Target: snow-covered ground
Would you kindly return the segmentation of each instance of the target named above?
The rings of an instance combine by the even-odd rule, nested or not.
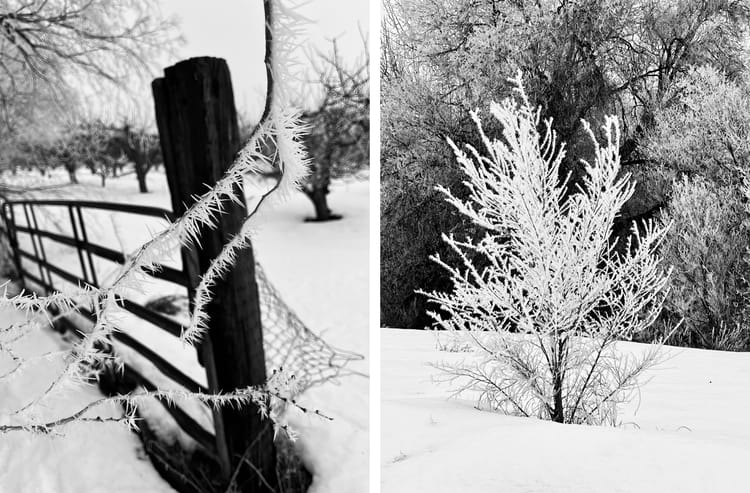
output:
[[[325,223],[302,223],[304,218],[313,214],[308,198],[296,193],[286,204],[269,210],[261,219],[255,243],[256,252],[270,279],[281,293],[285,301],[309,327],[334,346],[366,356],[364,360],[350,363],[348,368],[369,375],[368,301],[369,297],[368,267],[369,233],[368,182],[342,183],[332,188],[329,205],[333,211],[345,215],[342,220]],[[369,378],[354,375],[310,389],[299,400],[332,416],[335,420],[329,423],[316,418],[303,418],[292,422],[301,435],[298,446],[305,464],[315,477],[309,493],[358,493],[368,491],[369,439]]]
[[[713,492],[748,492],[747,468],[750,459],[750,354],[668,348],[669,359],[649,373],[650,381],[642,389],[639,401],[626,406],[620,414],[623,425],[618,428],[564,425],[534,419],[510,417],[474,409],[472,399],[449,399],[449,386],[432,382],[437,371],[429,364],[471,358],[471,353],[438,351],[434,332],[392,329],[381,330],[382,354],[381,480],[383,493],[410,492],[569,492],[573,493],[616,492],[660,493]],[[619,346],[622,351],[643,351],[643,345],[625,342]]]
[[[48,435],[32,434],[16,431],[0,435],[0,492],[57,492],[61,493],[96,492],[164,492],[173,491],[154,469],[137,436],[120,424],[110,423],[73,423]],[[20,408],[37,396],[53,381],[64,364],[59,356],[33,365],[13,378],[0,378],[0,424],[15,424],[12,417],[4,416]],[[83,388],[68,388],[65,393],[56,396],[39,409],[39,419],[52,420],[73,412],[102,396],[94,386]],[[29,358],[63,350],[68,346],[58,335],[50,330],[36,330],[14,347],[20,357]],[[24,322],[24,316],[20,312],[1,310],[0,315],[0,329]],[[14,366],[6,354],[0,353],[0,374],[7,374]],[[119,412],[113,408],[98,412],[103,417]]]
[[[344,220],[326,223],[304,223],[304,218],[312,214],[312,206],[302,194],[295,194],[282,204],[266,208],[256,221],[255,251],[268,277],[280,293],[285,303],[296,312],[306,325],[333,346],[364,355],[368,355],[368,185],[367,180],[335,184],[329,197],[331,209],[344,215]],[[368,482],[368,378],[355,375],[309,389],[298,400],[302,404],[333,417],[333,422],[293,415],[291,425],[301,434],[297,446],[307,467],[314,475],[311,492],[366,491]],[[138,194],[134,176],[108,181],[106,188],[100,188],[96,177],[81,173],[81,185],[66,188],[54,195],[85,200],[104,200],[169,208],[169,197],[163,173],[153,172],[148,175],[150,194]],[[86,222],[89,238],[105,246],[126,252],[131,251],[165,223],[156,220],[142,221],[136,217],[111,212],[87,213]],[[175,338],[149,327],[131,323],[127,332],[169,358],[179,369],[205,383],[205,376],[195,357],[195,350],[181,346]],[[79,261],[74,249],[56,246],[45,240],[48,257],[75,273],[80,273]],[[135,302],[180,290],[169,283],[155,282],[132,296]],[[68,211],[51,209],[47,217],[38,218],[45,228],[68,227],[65,221],[59,221]],[[362,374],[368,372],[368,360],[352,362],[348,368]],[[210,428],[210,415],[191,412],[205,427]],[[102,261],[97,264],[98,272],[112,272],[113,266]],[[178,257],[174,256],[166,264],[179,267]],[[157,404],[151,411],[160,411]]]

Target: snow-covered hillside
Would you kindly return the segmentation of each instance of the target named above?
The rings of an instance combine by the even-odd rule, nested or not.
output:
[[[304,218],[313,214],[308,198],[296,193],[288,201],[265,209],[255,222],[257,231],[253,247],[269,279],[280,293],[284,301],[310,329],[335,347],[364,355],[368,355],[368,185],[367,180],[334,184],[329,199],[332,210],[345,216],[343,220],[326,223],[305,223]],[[308,389],[299,399],[300,404],[321,411],[334,418],[333,422],[306,416],[294,416],[291,423],[300,436],[296,445],[307,467],[313,474],[312,492],[366,491],[368,482],[368,359],[352,362],[348,368],[359,374]],[[96,177],[81,173],[82,184],[65,188],[54,195],[85,200],[103,200],[170,208],[165,176],[153,171],[147,178],[151,194],[138,194],[134,176],[108,180],[106,188],[100,188]],[[120,214],[103,213],[100,217],[87,217],[88,234],[97,242],[118,250],[131,251],[163,225]],[[134,326],[130,333],[172,361],[181,369],[199,381],[206,381],[192,348],[181,347],[179,341],[154,329]],[[75,273],[80,270],[75,250],[63,247],[55,250],[46,241],[47,256]],[[138,301],[165,294],[170,287],[156,283],[133,296]],[[29,441],[29,450],[21,449],[21,456],[38,456],[39,448]],[[62,439],[67,447],[78,439],[74,429]],[[96,269],[104,273],[113,267],[99,262]],[[41,470],[56,460],[53,452],[49,461],[41,464]],[[167,263],[178,268],[178,255]],[[43,336],[53,340],[59,337],[50,331]],[[133,460],[137,459],[135,443],[130,450]],[[0,491],[6,490],[4,481],[0,472]],[[137,490],[149,491],[148,483],[144,483]],[[54,215],[39,220],[56,222]],[[249,189],[248,200],[252,203],[254,191]],[[16,477],[10,470],[5,478]],[[96,434],[96,425],[88,425]],[[109,484],[118,484],[114,477]],[[17,467],[24,463],[15,461]]]
[[[382,331],[382,491],[387,493],[452,492],[567,492],[574,493],[615,492],[652,493],[748,492],[747,469],[750,459],[750,353],[731,353],[666,347],[670,358],[647,375],[651,380],[643,388],[639,400],[627,406],[620,415],[623,425],[619,428],[564,425],[534,419],[510,417],[474,409],[474,402],[468,398],[449,399],[450,386],[432,381],[437,372],[429,363],[472,358],[471,353],[438,351],[435,332],[386,329]],[[643,351],[643,345],[624,343],[618,347],[623,351]]]

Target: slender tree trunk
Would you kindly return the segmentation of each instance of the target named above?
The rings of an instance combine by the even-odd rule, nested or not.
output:
[[[136,163],[135,167],[137,179],[139,187],[139,193],[148,193],[146,178],[146,174],[147,174],[145,165],[140,165]]]
[[[565,359],[564,355],[565,351],[565,339],[559,338],[556,344],[556,354],[552,354],[553,362],[553,409],[552,420],[559,423],[565,423],[563,396],[564,363]]]
[[[551,417],[552,421],[560,423],[564,423],[563,395],[562,394],[562,378],[560,373],[556,373],[553,377],[553,413]]]

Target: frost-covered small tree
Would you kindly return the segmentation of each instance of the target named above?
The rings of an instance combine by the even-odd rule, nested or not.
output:
[[[667,230],[650,223],[634,225],[623,254],[610,241],[613,223],[621,207],[631,196],[635,187],[628,174],[620,174],[618,146],[620,139],[618,123],[614,117],[607,118],[603,127],[604,145],[600,145],[589,125],[583,122],[594,146],[594,161],[583,163],[587,175],[572,194],[558,172],[565,155],[564,144],[559,146],[550,120],[543,121],[527,97],[519,74],[514,81],[518,97],[491,104],[491,114],[502,127],[502,139],[492,140],[484,134],[478,113],[472,112],[487,154],[467,145],[468,154],[449,141],[465,176],[469,199],[465,202],[443,188],[449,202],[485,232],[483,238],[460,240],[448,234],[442,237],[464,262],[454,267],[434,257],[452,276],[453,292],[427,294],[440,309],[430,313],[440,328],[464,332],[482,356],[478,361],[439,366],[460,384],[456,392],[478,391],[480,405],[502,413],[543,418],[563,423],[615,424],[618,403],[625,401],[637,387],[641,372],[657,362],[657,345],[639,356],[615,351],[616,340],[626,340],[650,326],[662,307],[669,273],[662,268],[654,250]]]
[[[650,128],[653,106],[663,101],[666,93],[690,65],[710,64],[736,76],[745,66],[750,10],[748,0],[726,1],[674,0],[635,2],[628,0],[589,0],[561,1],[433,0],[427,1],[383,0],[381,36],[381,177],[383,193],[381,197],[381,320],[388,326],[424,326],[424,297],[414,295],[414,289],[445,290],[448,279],[443,270],[427,261],[428,254],[439,251],[445,259],[450,254],[439,241],[439,231],[467,229],[458,214],[450,215],[434,188],[435,183],[449,184],[457,177],[444,135],[475,145],[473,125],[468,116],[470,110],[510,95],[506,81],[519,67],[526,74],[525,85],[533,103],[543,106],[546,116],[554,118],[556,132],[569,146],[563,170],[574,169],[574,178],[584,171],[577,164],[589,151],[587,135],[580,124],[581,119],[596,120],[607,113],[620,115],[622,165],[639,178],[640,188],[650,191],[660,186],[653,170],[640,151],[641,135]],[[663,198],[650,195],[631,201],[623,212],[623,218],[652,213]]]

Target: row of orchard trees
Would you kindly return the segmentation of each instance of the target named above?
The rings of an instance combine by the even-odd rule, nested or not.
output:
[[[326,221],[342,217],[329,209],[327,198],[332,180],[355,175],[369,167],[369,61],[365,43],[363,56],[354,63],[347,63],[340,56],[335,40],[330,51],[317,57],[313,69],[318,79],[317,89],[310,96],[307,110],[300,116],[308,130],[304,134],[305,146],[311,156],[310,167],[312,171],[303,183],[302,190],[311,201],[315,211],[314,221]],[[79,169],[85,168],[101,177],[101,184],[105,187],[108,176],[116,177],[124,173],[135,174],[140,192],[148,193],[146,178],[148,172],[162,163],[158,134],[147,125],[135,123],[147,118],[127,118],[120,124],[106,123],[99,119],[75,118],[73,112],[63,120],[42,131],[36,123],[26,127],[22,124],[8,132],[0,144],[0,172],[16,173],[20,170],[36,170],[44,174],[54,168],[65,168],[72,184],[78,183],[77,174]],[[245,135],[249,134],[255,124],[248,122],[243,125]]]
[[[158,138],[152,125],[143,123],[153,118],[134,117],[124,119],[122,114],[107,118],[107,124],[85,115],[107,107],[140,115],[133,102],[151,98],[147,84],[165,63],[165,56],[172,55],[181,42],[175,21],[160,15],[158,0],[73,0],[64,2],[0,0],[0,187],[3,172],[30,169],[46,170],[60,166],[68,171],[71,182],[76,182],[78,168],[89,168],[105,182],[108,177],[121,173],[124,165],[137,176],[140,191],[147,192],[146,173],[160,162]],[[300,95],[299,100],[308,102],[303,118],[309,130],[304,141],[311,156],[312,172],[302,188],[315,207],[315,220],[325,221],[339,217],[328,208],[327,197],[331,180],[353,175],[369,167],[369,79],[366,43],[361,60],[349,65],[341,58],[334,42],[331,52],[317,57],[312,70],[319,81],[314,94]]]
[[[61,167],[67,170],[71,182],[76,182],[78,168],[86,167],[100,175],[104,184],[106,177],[120,172],[125,163],[132,163],[141,191],[146,192],[145,174],[158,159],[158,143],[152,133],[133,124],[107,125],[86,114],[132,108],[141,91],[160,67],[164,56],[172,53],[179,44],[180,37],[175,21],[160,14],[157,0],[74,0],[63,2],[5,0],[0,3],[0,157],[0,171],[16,172],[26,169],[37,169],[45,173],[52,168]]]
[[[98,120],[72,125],[56,132],[50,137],[16,138],[4,143],[0,163],[0,170],[15,174],[21,171],[37,170],[44,176],[51,170],[62,167],[67,173],[71,184],[78,184],[78,173],[81,167],[100,177],[102,186],[106,185],[107,178],[127,174],[134,174],[137,180],[140,193],[148,193],[146,176],[149,171],[162,162],[159,141],[156,134],[145,129],[138,129],[127,123],[120,125],[109,125]]]
[[[570,174],[569,191],[573,193],[586,175],[580,160],[592,161],[594,148],[581,122],[586,119],[597,130],[607,115],[617,115],[622,132],[618,150],[623,171],[631,174],[637,186],[613,225],[612,240],[626,236],[632,222],[651,218],[662,224],[674,223],[658,249],[667,264],[674,266],[669,294],[648,338],[657,337],[682,320],[671,342],[692,346],[727,349],[750,349],[750,267],[746,258],[750,237],[745,186],[750,165],[749,55],[750,3],[746,0],[651,0],[637,3],[628,0],[458,1],[411,2],[388,0],[384,4],[381,51],[382,110],[381,319],[385,325],[423,327],[429,324],[427,298],[414,290],[449,291],[451,277],[428,257],[436,252],[451,265],[460,260],[441,239],[441,233],[451,231],[457,238],[482,235],[478,227],[451,209],[434,187],[441,184],[466,199],[462,174],[444,137],[482,147],[469,114],[474,109],[486,110],[490,101],[501,101],[512,93],[508,81],[520,68],[532,106],[538,105],[568,149],[560,168],[561,178]],[[487,135],[498,135],[497,122],[487,122]]]

